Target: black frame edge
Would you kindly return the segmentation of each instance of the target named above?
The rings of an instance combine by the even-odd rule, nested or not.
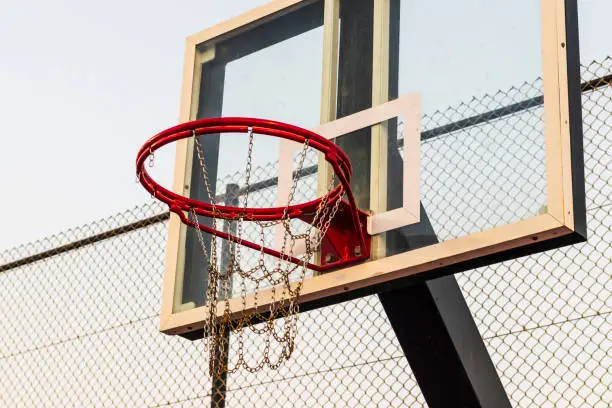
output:
[[[570,137],[570,149],[572,180],[574,231],[586,241],[587,238],[586,203],[583,139],[582,93],[578,19],[578,11],[577,0],[565,0],[565,17],[566,41],[565,48],[566,52],[569,117]]]

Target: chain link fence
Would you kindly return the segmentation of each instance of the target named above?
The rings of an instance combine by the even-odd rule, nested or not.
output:
[[[296,353],[278,370],[266,370],[253,374],[239,372],[228,377],[224,395],[214,395],[203,343],[159,334],[158,323],[168,214],[161,204],[151,203],[106,219],[0,253],[0,406],[146,406],[150,407],[233,406],[277,407],[354,406],[427,407],[376,295],[301,314]],[[612,405],[612,280],[612,57],[582,66],[588,232],[588,242],[469,271],[456,276],[513,406],[520,407],[607,407]],[[541,132],[541,79],[497,94],[479,98],[423,118],[424,133],[442,130],[452,139],[478,123],[460,123],[461,118],[519,108],[503,126],[526,139]],[[448,224],[437,232],[443,240],[481,227],[478,218],[462,215],[460,226]],[[276,164],[252,170],[262,180],[276,176]],[[544,180],[532,179],[526,188],[545,190]],[[536,202],[519,207],[530,213],[540,210]],[[423,186],[425,201],[429,186]]]

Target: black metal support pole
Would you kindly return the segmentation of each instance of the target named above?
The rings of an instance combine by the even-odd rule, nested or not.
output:
[[[411,286],[378,294],[379,298],[427,403],[430,408],[455,407],[499,408],[511,407],[509,400],[460,289],[454,276],[450,275]],[[421,223],[387,233],[387,255],[435,244],[438,240],[425,210],[421,204]],[[396,148],[391,147],[388,162],[393,174],[401,174],[401,158]],[[389,202],[393,207],[401,202],[401,186],[389,189]],[[390,183],[397,183],[396,179],[390,179]]]
[[[454,407],[505,408],[511,405],[454,275],[450,275],[404,288],[379,294],[379,298],[416,379],[429,407]],[[403,228],[392,238],[388,237],[389,249],[392,253],[434,244],[438,241],[424,209],[421,205],[421,223]]]
[[[449,276],[378,294],[380,300],[429,407],[434,408],[460,407],[497,408],[510,407],[510,403],[454,276]],[[371,61],[373,57],[372,42],[373,20],[371,11],[373,4],[371,0],[356,0],[340,7],[341,25],[340,30],[337,117],[342,117],[369,107],[372,101],[371,68],[363,61]],[[366,129],[337,141],[353,163],[358,163],[351,186],[361,209],[369,208],[370,172],[370,131]],[[430,245],[438,241],[425,210],[421,207],[422,223],[386,233],[387,255]],[[402,159],[397,148],[396,123],[390,120],[388,162],[389,170],[387,199],[389,208],[401,207],[402,191],[402,178],[391,176],[402,174]],[[397,96],[399,40],[399,20],[392,20],[390,27],[390,73],[389,94],[391,98]],[[390,7],[399,8],[399,1],[393,0]]]

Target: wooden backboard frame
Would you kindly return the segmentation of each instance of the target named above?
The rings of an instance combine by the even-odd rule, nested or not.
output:
[[[541,0],[544,92],[544,120],[547,197],[546,213],[516,222],[388,257],[380,257],[375,253],[371,261],[306,279],[300,297],[302,311],[429,279],[583,240],[587,237],[584,210],[584,172],[582,158],[582,137],[576,0]],[[196,67],[212,52],[200,45],[236,33],[312,2],[304,0],[276,0],[226,22],[187,38],[180,116],[181,123],[195,118],[200,77]],[[201,330],[208,308],[180,304],[184,255],[185,228],[176,214],[170,214],[166,269],[164,276],[160,330],[168,334],[181,334]],[[338,0],[325,0],[324,37],[324,59],[321,123],[332,121],[335,93],[334,74],[337,70]],[[385,24],[388,20],[389,0],[375,0],[374,72],[383,73],[388,65],[388,49],[385,53]],[[173,190],[182,194],[189,194],[192,144],[188,141],[181,141],[177,147]],[[388,93],[383,75],[374,75],[373,106],[386,102]],[[372,137],[373,152],[384,150],[384,127],[377,124]],[[272,291],[263,291],[258,294],[257,308],[265,311],[274,300]],[[246,311],[242,310],[242,299],[230,300],[230,306],[238,315],[252,311],[255,302],[248,296]],[[380,177],[387,173],[383,163],[378,163]],[[219,313],[223,313],[224,307],[218,307]]]

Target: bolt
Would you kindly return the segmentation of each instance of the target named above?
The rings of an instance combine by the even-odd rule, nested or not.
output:
[[[326,255],[325,259],[325,263],[329,264],[337,260],[336,256],[333,254],[330,253]]]

